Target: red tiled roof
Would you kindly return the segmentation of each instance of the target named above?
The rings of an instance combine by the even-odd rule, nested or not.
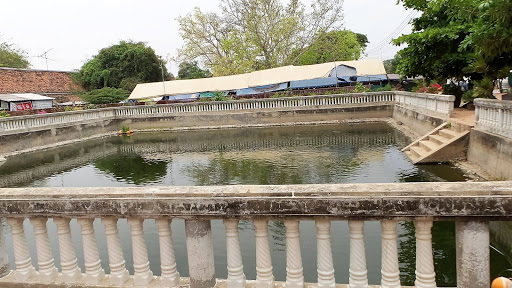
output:
[[[69,74],[71,72],[32,70],[22,69],[0,68],[0,94],[15,93],[27,93],[50,94],[74,94],[75,91],[83,89],[79,85],[72,80]]]

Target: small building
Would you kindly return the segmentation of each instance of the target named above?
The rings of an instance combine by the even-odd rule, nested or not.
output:
[[[37,94],[29,93],[13,93],[11,94],[0,94],[0,110],[15,111],[33,110],[53,108],[53,102],[54,98],[49,97]]]

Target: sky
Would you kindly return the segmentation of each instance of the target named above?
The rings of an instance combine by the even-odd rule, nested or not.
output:
[[[100,49],[117,43],[122,40],[144,41],[155,50],[157,54],[167,58],[174,56],[183,43],[179,33],[179,28],[176,18],[191,12],[194,7],[200,7],[202,11],[218,12],[219,1],[211,0],[189,0],[185,1],[169,0],[77,0],[73,1],[67,0],[0,0],[1,13],[0,22],[0,40],[7,41],[26,51],[33,69],[47,69],[45,57],[40,55],[47,52],[49,70],[71,71],[80,69],[83,64],[97,54]],[[396,4],[396,0],[344,0],[344,28],[359,33],[366,34],[370,42],[367,49],[368,53],[367,58],[391,59],[400,48],[388,44],[390,36],[410,33],[410,25],[406,25],[411,12]],[[169,62],[167,66],[173,74],[177,75],[177,63]],[[306,4],[312,0],[302,0]]]

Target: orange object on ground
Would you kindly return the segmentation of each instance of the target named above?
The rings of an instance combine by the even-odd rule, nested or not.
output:
[[[510,279],[503,277],[499,277],[495,279],[494,279],[491,285],[492,288],[511,288],[512,286],[512,282]]]

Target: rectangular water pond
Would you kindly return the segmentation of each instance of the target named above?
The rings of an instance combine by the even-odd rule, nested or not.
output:
[[[142,133],[131,136],[113,136],[41,152],[32,153],[10,158],[0,167],[0,187],[56,187],[183,186],[251,184],[260,185],[348,183],[368,183],[465,181],[464,172],[450,165],[442,164],[415,166],[399,150],[411,142],[404,135],[384,122],[376,123],[216,130],[177,132]],[[455,286],[456,278],[454,222],[436,222],[433,229],[433,245],[439,286]],[[349,247],[348,224],[344,221],[332,221],[331,234],[337,283],[348,283]],[[414,225],[410,222],[400,222],[398,233],[402,285],[414,285],[415,255]],[[365,233],[368,273],[370,284],[380,284],[381,235],[379,222],[366,222]],[[305,278],[306,282],[316,282],[316,233],[314,221],[302,221],[300,225]],[[269,237],[276,280],[285,280],[286,274],[285,228],[281,221],[271,221],[269,225]],[[240,236],[246,279],[256,279],[254,229],[251,222],[240,221]],[[221,221],[212,221],[217,278],[227,278],[225,231]],[[172,221],[172,227],[178,270],[182,276],[188,276],[188,265],[184,231],[184,221],[178,219]],[[145,220],[144,227],[151,268],[155,275],[160,275],[160,265],[157,230],[154,220]],[[127,267],[133,274],[130,231],[125,219],[121,219],[118,225]],[[98,218],[94,223],[103,269],[109,271],[104,228]],[[79,264],[84,271],[79,224],[72,219],[71,227]],[[35,246],[31,224],[25,220],[25,227],[34,265],[36,265]],[[56,228],[53,222],[49,221],[48,228],[54,253],[58,251]],[[12,251],[12,240],[8,237],[8,251]],[[493,269],[500,269],[507,264],[499,264]],[[57,254],[54,260],[59,268],[59,259]]]

